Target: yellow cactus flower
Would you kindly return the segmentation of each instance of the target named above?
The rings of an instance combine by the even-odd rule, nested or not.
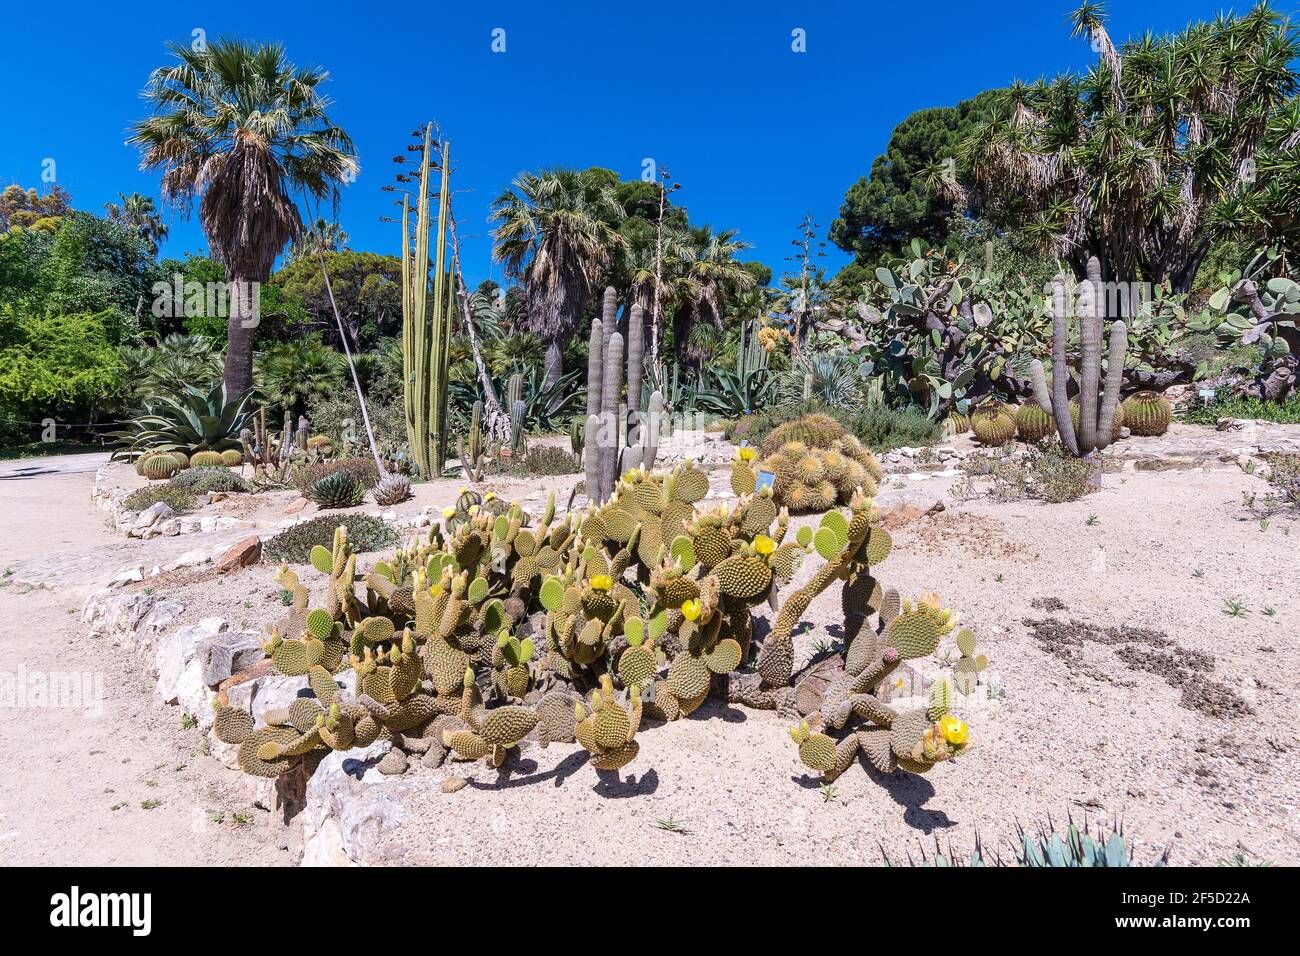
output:
[[[689,599],[681,604],[681,610],[685,618],[690,621],[694,621],[699,618],[702,609],[700,601],[696,599]]]
[[[442,509],[442,514],[444,519],[448,519],[452,518],[455,513],[455,508],[451,506],[447,506]]]
[[[492,501],[497,497],[494,492],[488,492],[485,497],[485,501]]]
[[[737,456],[740,461],[745,462],[751,462],[754,460],[756,453],[754,448],[749,446],[741,446],[737,451]]]
[[[951,744],[959,746],[966,742],[968,733],[968,727],[965,721],[950,714],[944,716],[939,722],[940,729],[945,739]]]
[[[756,536],[753,543],[754,547],[758,554],[766,556],[772,554],[776,547],[775,541],[767,535],[760,534]]]
[[[612,586],[612,578],[608,575],[596,575],[591,578],[590,583],[592,588],[599,591],[608,591]]]
[[[477,514],[480,509],[479,505],[475,504],[470,506],[468,513],[472,516]]]

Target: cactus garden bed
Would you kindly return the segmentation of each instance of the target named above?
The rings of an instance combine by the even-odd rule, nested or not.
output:
[[[271,659],[180,699],[207,727],[219,702],[210,748],[257,793],[270,793],[247,771],[297,774],[305,862],[576,862],[599,843],[615,862],[880,862],[881,847],[894,858],[936,839],[961,849],[1049,813],[1124,819],[1129,846],[1146,863],[1170,848],[1174,862],[1210,864],[1241,851],[1275,862],[1294,862],[1295,744],[1277,668],[1290,672],[1298,654],[1285,623],[1300,611],[1289,588],[1249,572],[1259,560],[1294,561],[1283,521],[1266,533],[1241,515],[1241,492],[1260,481],[1224,453],[1181,471],[1107,469],[1101,492],[1061,506],[950,497],[951,475],[932,471],[924,483],[887,475],[878,491],[876,526],[893,537],[861,632],[849,633],[842,579],[827,570],[861,533],[849,506],[842,527],[814,513],[745,536],[757,562],[761,533],[781,542],[765,561],[800,550],[800,566],[776,591],[776,605],[703,592],[660,629],[651,596],[678,587],[657,572],[635,589],[641,625],[573,644],[572,682],[554,679],[564,645],[546,646],[546,617],[564,619],[567,597],[542,598],[542,584],[558,578],[560,596],[575,588],[577,624],[600,622],[601,575],[538,569],[536,607],[525,601],[512,642],[442,640],[416,607],[408,639],[392,626],[402,559],[427,574],[433,546],[394,562],[392,550],[348,557],[345,545],[281,576],[267,563],[243,572],[254,588],[252,606],[223,615],[237,634],[275,631]],[[750,652],[734,670],[720,643],[700,645],[711,691],[701,695],[673,660],[691,651],[690,624],[733,599],[753,615]],[[723,469],[691,492],[699,515],[745,507]],[[200,576],[168,593],[193,616],[221,614],[216,585]],[[495,599],[451,575],[443,579],[476,622]],[[520,530],[562,526],[536,491],[517,516]],[[480,519],[456,512],[451,541],[481,525],[491,548],[499,524],[478,499]],[[358,575],[351,616],[331,583],[339,561]],[[431,712],[401,730],[397,714],[421,697]],[[877,720],[902,721],[915,723],[909,748]],[[739,565],[719,575],[731,591],[748,593]],[[623,547],[605,538],[606,559],[617,564]],[[425,686],[393,684],[405,668]],[[527,554],[509,555],[508,582]],[[1168,531],[1171,510],[1189,534]],[[380,732],[369,740],[359,732],[368,719]],[[639,677],[656,692],[631,694]],[[319,628],[324,658],[309,648]],[[321,661],[337,672],[320,682]]]

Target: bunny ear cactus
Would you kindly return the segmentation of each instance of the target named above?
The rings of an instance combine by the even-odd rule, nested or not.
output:
[[[635,685],[628,687],[626,703],[619,701],[610,678],[605,674],[599,687],[593,690],[587,707],[580,703],[575,705],[575,736],[579,743],[590,752],[592,766],[599,770],[617,770],[631,762],[639,753],[639,745],[634,738],[640,726],[643,710],[640,688]]]
[[[464,489],[441,521],[360,574],[345,528],[338,529],[332,547],[313,549],[310,564],[327,580],[311,591],[285,566],[276,577],[293,602],[269,632],[265,647],[277,672],[303,679],[314,695],[282,713],[219,716],[220,733],[237,742],[246,771],[269,776],[311,764],[326,753],[389,739],[433,767],[448,759],[503,764],[526,735],[546,743],[578,739],[598,769],[616,769],[636,758],[642,714],[672,721],[695,712],[712,693],[758,708],[797,705],[810,724],[799,743],[805,763],[832,780],[861,753],[882,769],[922,769],[963,752],[946,720],[960,706],[963,675],[984,668],[971,636],[932,594],[909,600],[883,588],[874,573],[893,546],[869,497],[855,493],[845,510],[832,509],[796,531],[769,489],[750,492],[721,507],[704,507],[709,477],[691,463],[664,472],[626,469],[605,504],[557,517],[553,496],[537,516],[512,503]],[[961,655],[951,681],[930,692],[924,729],[907,739],[893,731],[896,715],[875,692],[902,661],[932,655],[938,643],[953,632]],[[839,582],[846,644],[839,672],[804,675],[793,688],[793,630],[814,596]],[[855,461],[868,476],[869,451],[843,438],[820,467],[834,472]],[[779,611],[753,671],[756,606],[766,601]],[[781,599],[780,589],[804,560],[824,561],[805,586]],[[335,675],[349,665],[355,673],[355,691],[341,686]],[[399,772],[410,764],[388,760],[386,772]]]

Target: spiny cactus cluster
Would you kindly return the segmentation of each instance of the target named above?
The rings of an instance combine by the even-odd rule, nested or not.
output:
[[[616,770],[638,757],[643,719],[676,720],[694,712],[711,695],[758,707],[789,706],[808,686],[791,687],[794,627],[816,593],[842,581],[848,654],[843,673],[807,711],[809,758],[825,764],[824,723],[813,711],[827,714],[831,729],[870,733],[850,721],[870,719],[896,743],[895,765],[919,771],[965,750],[964,725],[944,712],[923,726],[910,714],[898,718],[871,695],[899,660],[930,655],[957,619],[926,598],[914,605],[882,593],[869,568],[887,556],[891,543],[867,497],[856,495],[850,516],[834,510],[796,534],[769,490],[746,493],[727,507],[702,507],[710,488],[706,474],[688,462],[667,473],[626,472],[607,503],[557,517],[553,494],[540,514],[466,490],[438,524],[363,575],[342,528],[330,548],[314,547],[310,564],[329,579],[322,606],[310,607],[307,590],[285,566],[278,582],[294,596],[291,611],[272,626],[265,646],[275,670],[306,677],[314,695],[287,711],[254,716],[223,708],[215,722],[219,739],[239,745],[239,763],[247,772],[271,777],[304,763],[308,770],[328,751],[366,745],[383,738],[434,767],[446,760],[485,760],[498,767],[522,741],[581,743],[597,770]],[[826,562],[804,587],[780,601],[779,589],[814,551]],[[759,642],[753,609],[765,603],[781,608],[771,634]],[[847,745],[833,741],[831,771]],[[866,624],[880,610],[880,636]]]
[[[835,419],[829,415],[821,413],[813,413],[795,418],[776,427],[765,437],[762,448],[764,456],[773,456],[787,443],[798,442],[811,448],[820,449],[830,448],[836,440],[843,438],[846,434],[845,428]]]
[[[885,591],[872,572],[893,546],[870,502],[859,497],[848,520],[839,512],[827,513],[813,541],[828,562],[806,586],[785,602],[758,664],[759,683],[744,682],[729,690],[729,698],[757,706],[794,706],[805,718],[791,730],[803,763],[831,782],[853,763],[860,751],[879,772],[901,769],[922,774],[936,764],[961,755],[970,747],[967,724],[951,712],[955,702],[954,685],[967,694],[975,688],[971,676],[988,665],[986,659],[972,657],[976,638],[965,628],[956,639],[962,654],[951,683],[945,676],[933,684],[927,707],[899,712],[880,699],[879,687],[904,661],[933,656],[943,637],[955,628],[959,616],[941,607],[937,595],[924,594],[915,602],[901,598],[896,590]],[[789,692],[793,657],[792,630],[813,597],[835,580],[843,580],[841,599],[845,618],[845,649],[810,663]]]
[[[792,441],[779,446],[778,450],[755,466],[753,449],[741,447],[732,466],[732,488],[739,495],[750,494],[755,490],[758,474],[765,471],[773,474],[773,492],[776,502],[793,513],[825,511],[839,504],[848,504],[858,493],[873,497],[883,476],[883,470],[874,456],[851,434],[828,440],[826,447],[811,447],[801,442]]]

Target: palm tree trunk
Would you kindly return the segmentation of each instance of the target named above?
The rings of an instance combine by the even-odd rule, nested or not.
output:
[[[558,337],[546,341],[545,366],[545,383],[548,388],[557,383],[563,374],[563,358],[561,341]]]
[[[233,399],[246,393],[252,386],[252,369],[253,349],[259,317],[258,300],[253,290],[260,290],[260,280],[235,274],[231,279],[228,300],[228,341],[223,370],[223,379],[229,398]]]

